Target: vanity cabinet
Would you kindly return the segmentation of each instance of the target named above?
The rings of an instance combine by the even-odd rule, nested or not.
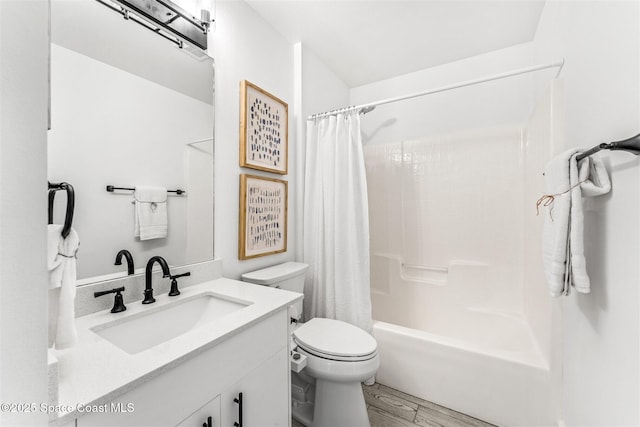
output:
[[[222,425],[220,414],[220,396],[217,396],[207,403],[183,421],[179,423],[177,427],[201,427],[205,426],[210,427],[217,427]]]
[[[288,426],[290,418],[290,385],[289,381],[287,312],[285,307],[243,330],[233,333],[223,341],[195,351],[152,374],[154,378],[145,378],[140,384],[134,383],[132,388],[106,404],[106,411],[79,414],[76,427],[103,426],[206,426],[208,417],[212,418],[212,427],[230,427],[239,421],[239,394],[242,393],[242,423],[243,427],[256,426]],[[136,356],[143,357],[144,352]]]

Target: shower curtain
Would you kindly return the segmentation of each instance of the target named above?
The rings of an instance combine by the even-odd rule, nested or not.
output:
[[[304,208],[304,262],[310,265],[305,286],[305,318],[321,317],[341,320],[355,325],[370,333],[372,329],[369,259],[369,225],[366,177],[360,129],[360,118],[356,112],[307,121]]]

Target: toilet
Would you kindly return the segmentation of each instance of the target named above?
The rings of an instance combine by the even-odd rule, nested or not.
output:
[[[292,395],[292,414],[295,419],[308,427],[334,427],[338,426],[361,427],[370,426],[360,383],[373,377],[379,366],[376,341],[372,336],[354,325],[339,320],[320,318],[314,318],[304,323],[298,322],[292,329],[291,337]],[[242,280],[251,283],[279,288],[303,294],[307,263],[288,262],[244,274]],[[302,312],[302,301],[289,309],[293,316],[292,323],[297,322]]]

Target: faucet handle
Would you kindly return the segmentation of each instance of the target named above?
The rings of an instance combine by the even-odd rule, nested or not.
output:
[[[121,292],[125,291],[125,287],[121,287],[105,291],[98,291],[93,293],[95,298],[108,294],[115,293],[114,304],[113,308],[111,309],[111,313],[116,313],[121,312],[126,310],[126,306],[124,305],[123,298]]]
[[[177,278],[188,276],[192,275],[191,274],[190,272],[187,272],[182,274],[176,275],[170,275],[171,281],[171,288],[169,293],[167,294],[170,296],[175,296],[180,295],[180,290],[179,292],[178,287]]]

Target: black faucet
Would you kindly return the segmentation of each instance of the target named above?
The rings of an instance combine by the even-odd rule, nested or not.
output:
[[[149,304],[155,302],[155,298],[153,297],[152,280],[152,268],[154,263],[158,262],[162,269],[164,279],[165,278],[170,276],[170,271],[167,262],[160,256],[155,256],[150,258],[146,265],[145,274],[145,282],[144,299],[141,304]]]
[[[127,263],[128,275],[133,275],[134,273],[134,263],[133,258],[131,254],[128,250],[124,249],[122,249],[117,253],[114,265],[121,265],[122,263],[122,257],[124,256],[126,259]]]

